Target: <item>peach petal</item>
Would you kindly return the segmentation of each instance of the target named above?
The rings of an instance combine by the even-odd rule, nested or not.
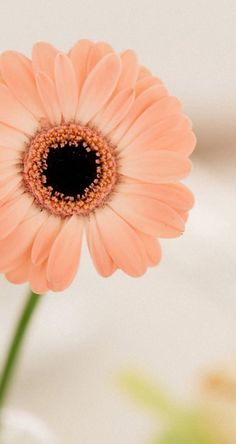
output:
[[[137,78],[138,72],[138,62],[137,57],[134,51],[129,49],[128,50],[124,52],[120,55],[121,63],[121,72],[120,76],[115,92],[121,91],[121,90],[134,87]]]
[[[190,160],[177,153],[169,151],[147,151],[142,155],[132,155],[124,157],[120,160],[121,165],[120,168],[120,172],[125,175],[139,180],[154,183],[166,183],[180,180],[188,176],[192,169],[192,165]]]
[[[95,67],[90,73],[84,83],[80,96],[76,119],[84,123],[86,123],[93,118],[96,113],[102,108],[109,98],[114,90],[118,80],[120,72],[120,60],[117,55],[112,53],[105,56]]]
[[[30,248],[28,247],[19,255],[12,261],[8,265],[8,266],[3,267],[3,270],[1,270],[5,273],[7,273],[10,271],[20,269],[23,263],[28,262],[30,266],[31,261],[30,260]]]
[[[145,247],[147,257],[148,265],[150,266],[154,266],[158,265],[161,259],[161,249],[159,241],[154,237],[141,232],[139,232],[139,235]]]
[[[100,233],[106,250],[117,266],[131,276],[141,276],[146,270],[146,254],[142,243],[136,231],[108,206],[101,209],[97,210],[95,215]]]
[[[134,194],[142,196],[146,196],[154,198],[164,203],[173,208],[182,210],[186,211],[192,208],[194,204],[194,197],[191,191],[187,187],[180,183],[175,183],[159,184],[136,182],[138,183],[130,183],[126,181],[117,185],[116,191],[121,193],[130,194],[130,195]]]
[[[64,54],[60,53],[56,56],[55,63],[55,80],[58,99],[61,110],[64,117],[67,122],[74,119],[77,107],[78,101],[78,91],[76,77],[72,62],[68,56]]]
[[[87,64],[87,75],[88,75],[100,60],[105,56],[110,53],[114,52],[111,46],[108,44],[104,42],[98,42],[89,47],[90,48],[88,53]]]
[[[24,192],[24,191],[23,187],[18,187],[16,184],[16,187],[4,197],[0,199],[0,207],[4,206],[6,203],[10,201],[15,199],[16,197],[21,196]]]
[[[7,183],[10,180],[14,179],[16,175],[21,172],[21,168],[17,165],[5,165],[5,162],[1,162],[0,165],[0,187],[1,187]]]
[[[5,273],[5,276],[8,280],[9,281],[14,284],[22,284],[28,281],[30,267],[29,254],[28,257],[22,258],[20,263],[17,267],[10,270]]]
[[[138,80],[151,75],[150,69],[149,71],[146,67],[145,67],[141,65],[139,68],[138,73]]]
[[[44,117],[44,112],[37,90],[35,80],[32,69],[31,61],[21,54],[14,51],[7,51],[3,53],[2,52],[0,61],[2,74],[6,83],[13,94],[22,105],[23,105],[32,113],[38,118]]]
[[[0,161],[0,169],[1,173],[5,174],[4,173],[5,169],[9,168],[13,168],[19,166],[20,164],[20,160],[18,159],[14,159],[10,160],[4,160]],[[23,169],[19,168],[19,172],[20,171]],[[10,151],[10,148],[9,149]]]
[[[146,76],[148,77],[144,77],[138,80],[135,85],[135,90],[136,96],[140,95],[142,93],[147,89],[153,86],[163,86],[163,83],[157,78],[153,76]]]
[[[156,123],[149,128],[138,135],[132,142],[133,143],[119,145],[118,149],[121,151],[126,150],[126,152],[131,151],[137,152],[142,150],[144,151],[154,144],[160,138],[168,136],[169,132],[174,131],[178,131],[183,130],[189,131],[191,128],[191,124],[189,120],[182,114],[178,113],[167,117]]]
[[[19,103],[17,99],[13,95],[9,89],[5,86],[0,84],[0,121],[3,123],[11,126],[30,135],[34,134],[38,128],[39,123],[31,113]]]
[[[15,189],[18,187],[22,179],[21,175],[20,174],[16,176],[14,176],[10,181],[9,179],[3,184],[1,184],[0,189],[0,200],[4,199],[7,196]]]
[[[2,146],[0,146],[0,162],[9,161],[15,160],[17,162],[21,160],[21,158],[19,154],[19,151],[6,147]]]
[[[105,42],[101,41],[96,43],[96,47],[99,49],[100,55],[101,58],[110,53],[114,52],[113,48],[112,47],[112,46]]]
[[[1,65],[0,67],[0,82],[1,84],[6,85],[6,84],[2,76],[1,71]]]
[[[189,214],[188,211],[180,210],[181,209],[176,209],[176,213],[177,211],[182,220],[186,223],[188,219]]]
[[[40,213],[42,212],[37,205],[32,205],[29,210],[25,216],[25,221],[34,217],[40,212]],[[48,213],[43,210],[43,214],[44,214],[48,215],[46,216],[49,217],[48,214]],[[31,244],[31,248],[32,250],[32,246]]]
[[[109,133],[114,127],[118,125],[128,112],[133,102],[134,98],[134,92],[132,88],[121,91],[111,99],[107,105],[97,114],[93,120],[93,123],[99,127],[102,131],[105,134]]]
[[[144,111],[135,121],[130,128],[122,138],[119,144],[121,146],[127,145],[133,141],[136,137],[144,131],[151,127],[155,124],[168,116],[178,113],[181,109],[181,105],[178,99],[174,97],[169,96],[161,98],[155,102]]]
[[[17,160],[9,160],[1,161],[0,164],[0,181],[5,176],[9,176],[11,171],[11,174],[14,174],[21,173],[22,169],[19,160],[15,159]]]
[[[95,46],[94,45],[91,41],[84,39],[78,41],[76,45],[70,50],[69,55],[74,67],[77,83],[78,91],[79,96],[87,74],[87,67],[88,55],[91,47]]]
[[[155,145],[155,148],[159,150],[168,150],[177,152],[183,155],[188,156],[192,153],[196,145],[196,137],[192,131],[185,131],[181,130],[183,131],[173,131],[159,139],[153,146]]]
[[[5,146],[19,151],[23,151],[25,149],[26,145],[28,142],[28,137],[20,131],[17,130],[0,122],[0,144],[1,146]]]
[[[7,187],[8,182],[13,180],[15,176],[11,174],[9,174],[5,176],[4,174],[3,178],[0,171],[0,190],[5,189],[6,185]],[[2,199],[0,204],[1,206],[2,204]]]
[[[86,223],[86,233],[88,246],[91,257],[94,265],[96,269],[101,276],[106,277],[110,276],[115,270],[117,268],[110,256],[105,248],[101,235],[98,228],[95,216],[92,213]]]
[[[153,236],[164,237],[176,237],[183,233],[184,229],[184,224],[178,213],[163,203],[147,196],[141,196],[121,194],[116,194],[110,203],[111,208],[115,211],[131,225],[136,229]]]
[[[30,288],[31,288],[33,292],[40,295],[46,293],[48,290],[48,284],[46,276],[47,264],[46,260],[45,262],[37,266],[31,264],[29,271],[29,278]]]
[[[156,139],[154,139],[148,143],[142,143],[136,144],[134,140],[132,144],[128,145],[127,150],[124,152],[135,155],[143,154],[147,151],[153,151],[157,150],[160,151],[164,150],[171,151],[178,153],[184,156],[189,156],[193,151],[195,147],[196,143],[196,138],[192,131],[186,131],[183,130],[179,131],[170,131],[165,135]]]
[[[29,209],[33,202],[33,198],[25,194],[17,198],[13,201],[8,202],[4,206],[0,208],[0,239],[7,237],[18,225],[24,218]]]
[[[61,219],[51,214],[45,221],[42,225],[35,238],[32,249],[31,256],[32,261],[34,265],[38,265],[45,261],[48,257],[50,253],[51,248],[58,234],[61,227]]]
[[[52,125],[59,125],[61,122],[61,112],[58,100],[56,89],[54,83],[49,76],[42,72],[38,72],[36,75],[36,79],[38,91],[40,97],[46,114],[49,120]]]
[[[57,53],[58,55],[58,51],[55,47],[48,43],[44,42],[38,42],[33,46],[32,55],[32,66],[35,73],[42,72],[49,76],[53,81],[54,79],[54,64]]]
[[[55,291],[61,291],[69,286],[73,279],[77,271],[79,263],[81,250],[83,227],[83,219],[75,215],[66,220],[54,242],[50,252],[47,268],[47,278],[49,282],[49,288]]]
[[[90,75],[89,74],[92,70],[97,64],[101,59],[101,54],[99,49],[95,43],[94,45],[90,47],[87,60],[87,67],[86,76]]]
[[[118,144],[120,140],[124,137],[125,134],[131,126],[144,112],[147,109],[152,105],[157,103],[157,98],[156,94],[158,93],[158,97],[166,96],[166,89],[164,88],[162,89],[158,87],[158,91],[152,87],[146,90],[135,99],[131,108],[128,114],[117,128],[111,133],[111,137],[113,141],[113,143]],[[122,140],[121,149],[124,144]],[[119,148],[120,150],[120,143]]]
[[[0,240],[0,249],[1,253],[0,260],[0,271],[10,267],[12,263],[25,252],[32,245],[35,235],[47,216],[47,213],[38,211],[35,215],[29,218],[25,218],[25,220],[21,222],[11,234],[2,240]]]

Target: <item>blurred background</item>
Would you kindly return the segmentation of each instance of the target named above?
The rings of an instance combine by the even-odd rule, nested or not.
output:
[[[177,399],[191,399],[203,371],[222,361],[229,362],[236,356],[236,286],[235,277],[236,255],[236,72],[236,4],[234,0],[171,0],[98,0],[72,0],[68,2],[60,0],[22,1],[9,0],[1,4],[0,27],[0,50],[15,49],[29,55],[34,41],[47,40],[65,51],[79,38],[108,41],[118,51],[131,47],[139,54],[139,60],[165,82],[171,94],[178,96],[183,102],[185,111],[193,121],[198,144],[192,159],[194,163],[193,175],[185,182],[196,195],[196,204],[190,216],[185,235],[179,239],[162,241],[163,259],[159,267],[150,270],[141,278],[133,279],[119,272],[107,280],[97,275],[84,247],[80,269],[76,280],[70,288],[62,294],[49,294],[43,298],[33,323],[17,373],[9,401],[10,406],[27,410],[46,421],[58,434],[65,444],[145,443],[153,428],[152,420],[127,400],[117,383],[117,376],[122,369],[142,370],[168,388]],[[11,285],[1,276],[0,284],[0,365],[17,316],[24,301],[26,288]]]

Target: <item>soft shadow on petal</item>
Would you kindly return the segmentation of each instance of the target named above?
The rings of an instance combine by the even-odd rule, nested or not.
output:
[[[151,76],[144,77],[138,80],[135,85],[135,91],[137,97],[147,89],[153,86],[164,86],[162,81],[155,77],[150,75]]]
[[[161,251],[160,242],[154,237],[146,234],[142,232],[139,232],[139,235],[145,247],[147,257],[148,265],[149,266],[154,266],[158,265],[161,259]]]
[[[155,124],[168,116],[178,113],[181,109],[181,105],[178,99],[174,97],[167,96],[159,99],[161,100],[156,101],[150,106],[138,117],[124,136],[121,140],[121,145],[127,145],[133,141],[137,136]]]
[[[89,50],[87,62],[87,67],[86,76],[90,75],[89,74],[101,59],[101,54],[99,49],[97,45],[95,44],[93,44],[93,45]]]
[[[0,145],[0,164],[2,164],[2,162],[9,161],[15,161],[16,163],[21,162],[21,159],[20,152],[11,148],[3,146]]]
[[[46,42],[38,42],[33,46],[32,55],[32,66],[35,73],[42,72],[49,76],[53,81],[54,79],[54,64],[56,56],[59,52],[55,47],[50,44]]]
[[[137,80],[138,80],[151,75],[151,71],[142,65],[140,65],[139,68],[138,72],[138,76]]]
[[[111,45],[105,42],[101,41],[99,42],[97,42],[96,45],[99,50],[101,58],[110,53],[114,52],[114,51]]]
[[[121,61],[121,72],[118,83],[116,87],[115,93],[124,89],[129,88],[133,88],[135,84],[138,74],[138,62],[137,57],[134,51],[129,49],[128,50],[122,53],[121,53],[120,57]]]
[[[74,120],[78,102],[78,90],[75,72],[71,61],[69,57],[64,54],[60,53],[56,56],[55,63],[55,81],[58,99],[60,106],[61,111],[66,121]]]
[[[16,227],[16,228],[9,236],[4,239],[0,241],[0,249],[1,253],[0,260],[0,270],[5,271],[3,270],[10,269],[13,262],[30,248],[33,242],[35,236],[40,227],[44,221],[47,217],[47,213],[38,211],[35,215],[26,219]]]
[[[93,123],[101,129],[104,134],[106,134],[113,130],[120,122],[125,116],[128,112],[133,102],[134,98],[134,92],[132,88],[121,91],[105,105],[104,109],[97,114],[93,120]]]
[[[155,139],[148,144],[142,143],[137,144],[134,142],[130,145],[128,145],[126,153],[129,152],[134,154],[141,154],[146,152],[144,151],[165,150],[175,152],[180,154],[184,156],[190,156],[194,149],[196,145],[196,138],[193,132],[185,129],[177,131],[170,131],[165,136]]]
[[[136,231],[123,219],[110,208],[106,207],[96,212],[96,219],[100,233],[107,251],[112,258],[116,265],[128,274],[132,276],[140,276],[145,272],[147,267],[145,249]]]
[[[83,219],[75,215],[64,221],[64,224],[53,244],[49,256],[47,268],[47,280],[48,280],[50,289],[57,291],[61,291],[68,287],[72,281],[78,269],[81,251],[83,228]]]
[[[4,79],[9,88],[14,95],[20,103],[24,105],[33,115],[39,119],[44,116],[44,110],[38,94],[34,74],[32,68],[31,61],[21,54],[14,51],[7,51],[3,53],[2,52],[0,61],[1,65],[1,71]]]
[[[37,130],[39,126],[39,122],[14,96],[9,89],[5,86],[0,84],[0,120],[1,122],[13,127],[30,135],[34,134]]]
[[[23,151],[26,147],[27,142],[28,143],[29,139],[24,133],[13,128],[1,122],[0,123],[0,145],[3,146],[11,148],[19,151]]]
[[[36,75],[36,79],[38,91],[40,97],[46,114],[49,120],[52,125],[58,125],[61,123],[61,119],[62,115],[58,100],[55,84],[48,75],[42,72],[38,72]]]
[[[129,112],[125,118],[115,130],[111,134],[112,142],[119,145],[118,149],[122,148],[126,143],[122,140],[129,129],[144,112],[144,111],[148,109],[157,102],[158,98],[164,97],[166,94],[165,88],[161,87],[150,87],[141,94],[135,99],[131,108]]]
[[[48,285],[46,273],[47,266],[47,262],[45,260],[45,262],[37,266],[36,266],[31,263],[29,270],[29,281],[30,287],[32,291],[38,294],[43,294],[47,292],[48,290]]]
[[[133,195],[134,194],[141,196],[151,197],[164,203],[168,205],[173,208],[177,208],[181,210],[187,211],[193,207],[194,201],[194,197],[191,191],[184,185],[180,183],[156,184],[146,183],[142,182],[130,183],[124,178],[122,183],[118,184],[116,188],[116,192]]]
[[[18,174],[13,176],[3,183],[0,183],[0,198],[1,202],[3,200],[15,190],[19,187],[19,185],[22,180],[22,178],[20,174],[18,172]]]
[[[130,155],[123,156],[120,160],[120,172],[126,176],[134,178],[145,182],[156,183],[161,183],[174,182],[182,179],[188,176],[192,168],[192,163],[188,158],[171,151],[147,151],[143,154],[139,155]]]
[[[130,224],[135,228],[143,232],[153,236],[165,237],[167,238],[176,237],[183,233],[184,229],[184,224],[178,213],[167,205],[155,199],[144,196],[121,194],[116,194],[110,204],[111,208],[115,211]]]
[[[87,74],[87,69],[88,55],[91,47],[93,47],[94,43],[88,40],[84,39],[82,39],[77,42],[72,48],[69,53],[69,56],[73,64],[75,72],[78,90],[78,95],[80,95],[82,87],[86,78]]]
[[[125,144],[124,141],[118,145],[118,151],[126,150],[126,152],[134,150],[134,152],[143,151],[147,150],[150,147],[155,147],[155,145],[159,143],[159,140],[163,140],[163,138],[169,137],[169,133],[178,131],[189,132],[191,129],[191,121],[184,115],[179,113],[175,113],[177,114],[170,115],[151,126],[146,129],[135,137],[132,143]]]
[[[104,57],[95,67],[90,73],[83,86],[80,97],[76,119],[86,124],[100,110],[110,97],[117,83],[120,72],[120,60],[117,55],[112,53]]]
[[[29,209],[33,203],[33,197],[26,194],[24,194],[14,200],[7,203],[2,207],[0,209],[0,239],[3,239],[9,235],[19,224],[25,217]]]
[[[117,268],[112,259],[108,253],[106,249],[99,230],[96,220],[95,216],[92,214],[86,221],[86,233],[88,246],[91,257],[95,267],[100,275],[107,277],[111,275]]]
[[[27,253],[21,256],[20,260],[21,261],[17,263],[15,267],[5,273],[6,278],[12,283],[15,284],[22,284],[29,280],[29,272],[31,264],[30,261],[30,255],[28,251]]]
[[[34,241],[31,254],[31,258],[34,265],[38,265],[45,261],[48,257],[50,253],[53,244],[62,226],[62,222],[60,218],[51,214],[44,222],[41,227],[36,236]]]

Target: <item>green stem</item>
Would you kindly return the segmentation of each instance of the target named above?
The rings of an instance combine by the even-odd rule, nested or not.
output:
[[[16,363],[23,341],[29,322],[36,307],[40,299],[40,295],[37,294],[31,291],[29,291],[28,297],[17,325],[9,347],[2,373],[0,379],[0,410],[4,403],[6,396],[8,392],[11,381]]]

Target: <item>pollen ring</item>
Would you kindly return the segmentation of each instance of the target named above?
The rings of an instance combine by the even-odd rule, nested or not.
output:
[[[40,130],[31,140],[25,152],[23,162],[23,182],[26,190],[33,195],[37,204],[52,213],[65,217],[75,214],[87,215],[96,208],[105,204],[117,180],[117,165],[114,146],[95,128],[74,123],[66,123],[62,125]]]

